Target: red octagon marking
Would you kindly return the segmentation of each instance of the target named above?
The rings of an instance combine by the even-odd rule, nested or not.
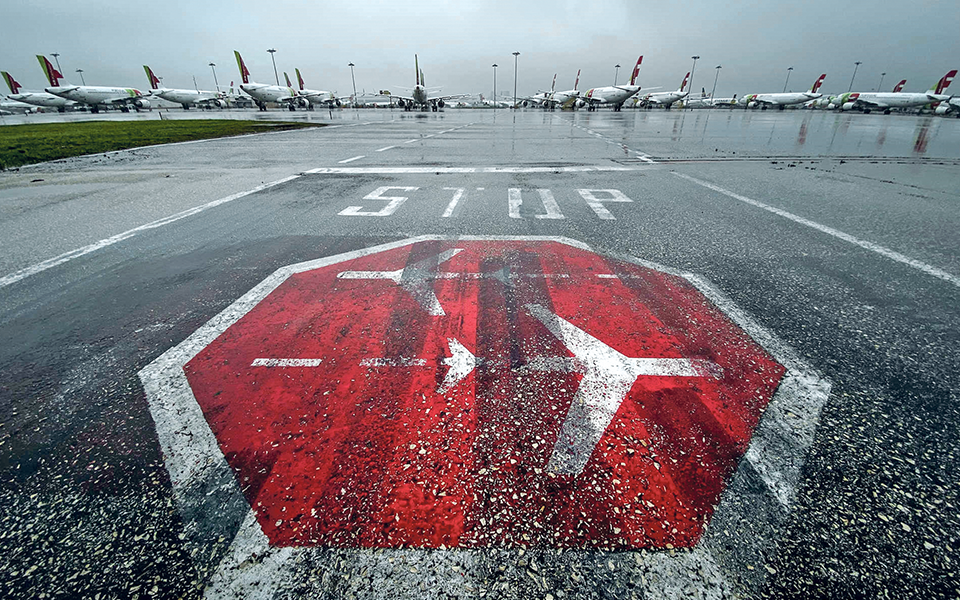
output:
[[[785,369],[691,285],[681,278],[554,242],[429,240],[292,275],[184,366],[189,384],[267,538],[273,546],[424,547],[541,546],[608,549],[690,547],[697,542]]]

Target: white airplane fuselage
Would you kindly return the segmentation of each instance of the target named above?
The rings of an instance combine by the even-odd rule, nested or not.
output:
[[[93,86],[59,86],[45,88],[46,92],[73,101],[93,106],[117,104],[130,104],[138,108],[148,108],[151,104],[138,89],[128,88]]]
[[[36,106],[55,108],[64,108],[74,106],[77,102],[46,92],[23,92],[25,93],[12,94],[8,96],[9,99]]]
[[[254,83],[246,83],[239,85],[241,89],[259,102],[264,103],[268,102],[279,103],[288,103],[295,102],[298,95],[296,91],[290,87],[279,86]]]
[[[923,106],[935,102],[942,102],[948,100],[949,96],[944,94],[924,93],[888,92],[884,93],[850,93],[839,96],[835,102],[842,110],[861,109],[885,110],[897,108],[907,108]]]
[[[226,108],[226,102],[222,99],[221,94],[211,91],[204,91],[181,89],[170,89],[163,88],[152,90],[152,94],[168,101],[184,105],[191,105],[206,104],[222,108]]]
[[[743,102],[748,106],[766,105],[767,106],[785,106],[799,104],[821,98],[822,94],[818,92],[800,92],[798,93],[784,93],[754,94],[745,96]]]
[[[612,105],[610,106],[618,107],[635,94],[640,91],[641,87],[634,85],[628,85],[626,86],[608,86],[590,89],[583,96],[584,101],[593,106]]]
[[[689,92],[676,90],[677,91],[651,93],[642,97],[640,101],[645,104],[655,104],[661,106],[669,106],[678,101],[688,96]]]
[[[311,105],[334,105],[337,101],[337,99],[333,93],[329,91],[317,90],[303,89],[299,92],[301,96],[305,96]]]

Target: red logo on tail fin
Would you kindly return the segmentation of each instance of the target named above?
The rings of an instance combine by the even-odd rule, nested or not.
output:
[[[905,79],[899,82],[893,89],[893,93],[901,92],[906,83]]]
[[[577,77],[576,77],[574,89],[576,91],[578,88],[579,80],[581,72],[582,71],[578,69]]]
[[[936,91],[937,95],[943,93],[950,85],[954,78],[957,74],[957,70],[951,70],[943,77],[937,87]]]
[[[237,60],[238,66],[241,76],[242,83],[249,84],[250,73],[246,67],[244,62],[239,52],[235,50],[235,56]]]
[[[638,59],[632,74],[630,81],[630,86],[634,86],[639,75],[641,65],[643,57],[642,54]]]
[[[299,88],[302,92],[305,89],[304,84],[304,82],[298,68],[295,71],[298,81]]]
[[[8,73],[4,71],[2,74],[12,94],[18,94],[22,86]]]
[[[680,87],[680,92],[683,92],[689,80],[690,74],[692,73],[688,72],[685,76]]]
[[[43,70],[49,82],[52,87],[60,87],[60,79],[63,79],[63,76],[45,56],[37,55]]]
[[[821,74],[821,76],[817,79],[815,83],[811,89],[811,92],[816,93],[817,93],[819,89],[825,80],[826,74]]]

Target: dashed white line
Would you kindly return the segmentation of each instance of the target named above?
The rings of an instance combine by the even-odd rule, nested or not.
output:
[[[282,358],[257,358],[252,362],[251,366],[272,367],[317,367],[322,363],[322,359],[318,358],[308,359]]]
[[[795,222],[801,224],[878,254],[900,263],[911,267],[960,287],[960,277],[877,244],[863,240],[849,234],[804,218],[789,212],[733,192],[708,182],[683,174],[674,172],[674,175],[696,184],[745,203],[765,210]]]
[[[376,152],[381,152],[391,149],[398,147],[396,145],[392,145],[390,146],[384,147],[376,150]]]
[[[402,142],[405,144],[408,144],[413,143],[419,141],[418,139],[413,139]]]
[[[344,164],[352,162],[360,159],[365,158],[365,155],[359,155],[354,157],[339,161],[338,160],[338,164]]]

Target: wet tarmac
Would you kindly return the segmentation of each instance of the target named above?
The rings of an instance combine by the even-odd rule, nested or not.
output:
[[[101,597],[453,597],[954,598],[960,591],[957,573],[960,322],[959,120],[915,115],[870,115],[807,111],[635,111],[586,113],[450,109],[429,115],[386,110],[270,112],[268,118],[318,120],[330,127],[149,148],[77,158],[0,173],[0,325],[6,342],[0,350],[0,557],[0,589],[4,596]],[[564,277],[546,257],[533,263],[502,240],[560,240],[589,248],[623,283],[638,278],[630,297],[644,297],[649,275],[627,270],[655,265],[706,296],[809,388],[800,404],[773,399],[718,497],[705,503],[706,527],[701,537],[650,537],[619,543],[613,529],[590,531],[607,518],[588,506],[575,545],[524,534],[567,530],[534,512],[504,531],[483,530],[511,510],[560,496],[535,496],[540,457],[529,439],[502,446],[503,489],[473,466],[453,486],[484,480],[483,489],[456,497],[494,508],[462,514],[476,519],[458,545],[434,530],[440,518],[409,525],[398,508],[395,527],[417,543],[391,545],[385,529],[370,529],[370,507],[381,501],[361,476],[324,471],[333,505],[355,507],[336,522],[305,512],[304,532],[289,528],[288,538],[302,540],[314,527],[370,533],[373,545],[334,535],[307,552],[257,541],[286,518],[257,526],[258,490],[280,490],[278,462],[231,450],[200,421],[164,420],[164,405],[189,413],[170,390],[183,389],[180,359],[188,360],[233,321],[227,316],[287,265],[354,263],[337,271],[399,272],[371,278],[402,283],[421,271],[396,262],[361,264],[378,244],[402,255],[407,237],[439,252],[467,235],[461,259],[488,240],[489,258],[432,268],[441,306],[474,277],[481,306],[502,303],[517,331],[531,331],[532,299],[545,297],[522,278]],[[473,421],[463,416],[437,430],[443,398],[412,422],[409,411],[380,411],[412,428],[430,422],[430,432],[396,468],[435,457],[433,448],[460,440],[459,461],[478,453],[497,456],[481,439],[526,423],[548,380],[523,372],[527,350],[513,350],[479,368],[472,394],[505,387],[504,372],[517,371],[517,392],[478,412],[474,441],[453,432]],[[680,431],[688,412],[638,418],[649,434],[626,431],[614,419],[607,447],[657,455],[656,470],[680,487],[686,450],[668,450],[657,430]],[[389,338],[365,351],[407,350],[428,321],[389,287],[356,291],[352,304],[389,296]],[[341,450],[345,466],[376,454],[355,433]],[[306,422],[275,417],[277,444],[299,439]],[[670,522],[657,495],[646,489],[643,518],[659,525]],[[290,488],[261,511],[276,516],[306,498]],[[598,463],[586,470],[598,491],[621,479]],[[712,419],[685,434],[714,453]],[[415,507],[444,504],[425,500],[416,477],[403,500]],[[214,429],[228,425],[229,403],[206,414]],[[442,337],[436,365],[457,365]],[[224,460],[218,479],[189,473]],[[553,292],[555,314],[590,329],[571,315]],[[353,397],[342,419],[369,408]],[[446,270],[477,271],[456,285]],[[606,328],[615,311],[590,311]],[[304,335],[312,325],[279,315]],[[681,318],[658,312],[662,329]],[[210,116],[200,111],[169,112],[172,117]],[[606,506],[624,513],[633,497]],[[451,313],[474,318],[467,302]],[[403,378],[390,396],[415,387]],[[541,332],[535,350],[557,337]],[[413,356],[386,365],[419,365]],[[220,115],[262,118],[255,111]],[[335,402],[316,416],[346,408]]]

